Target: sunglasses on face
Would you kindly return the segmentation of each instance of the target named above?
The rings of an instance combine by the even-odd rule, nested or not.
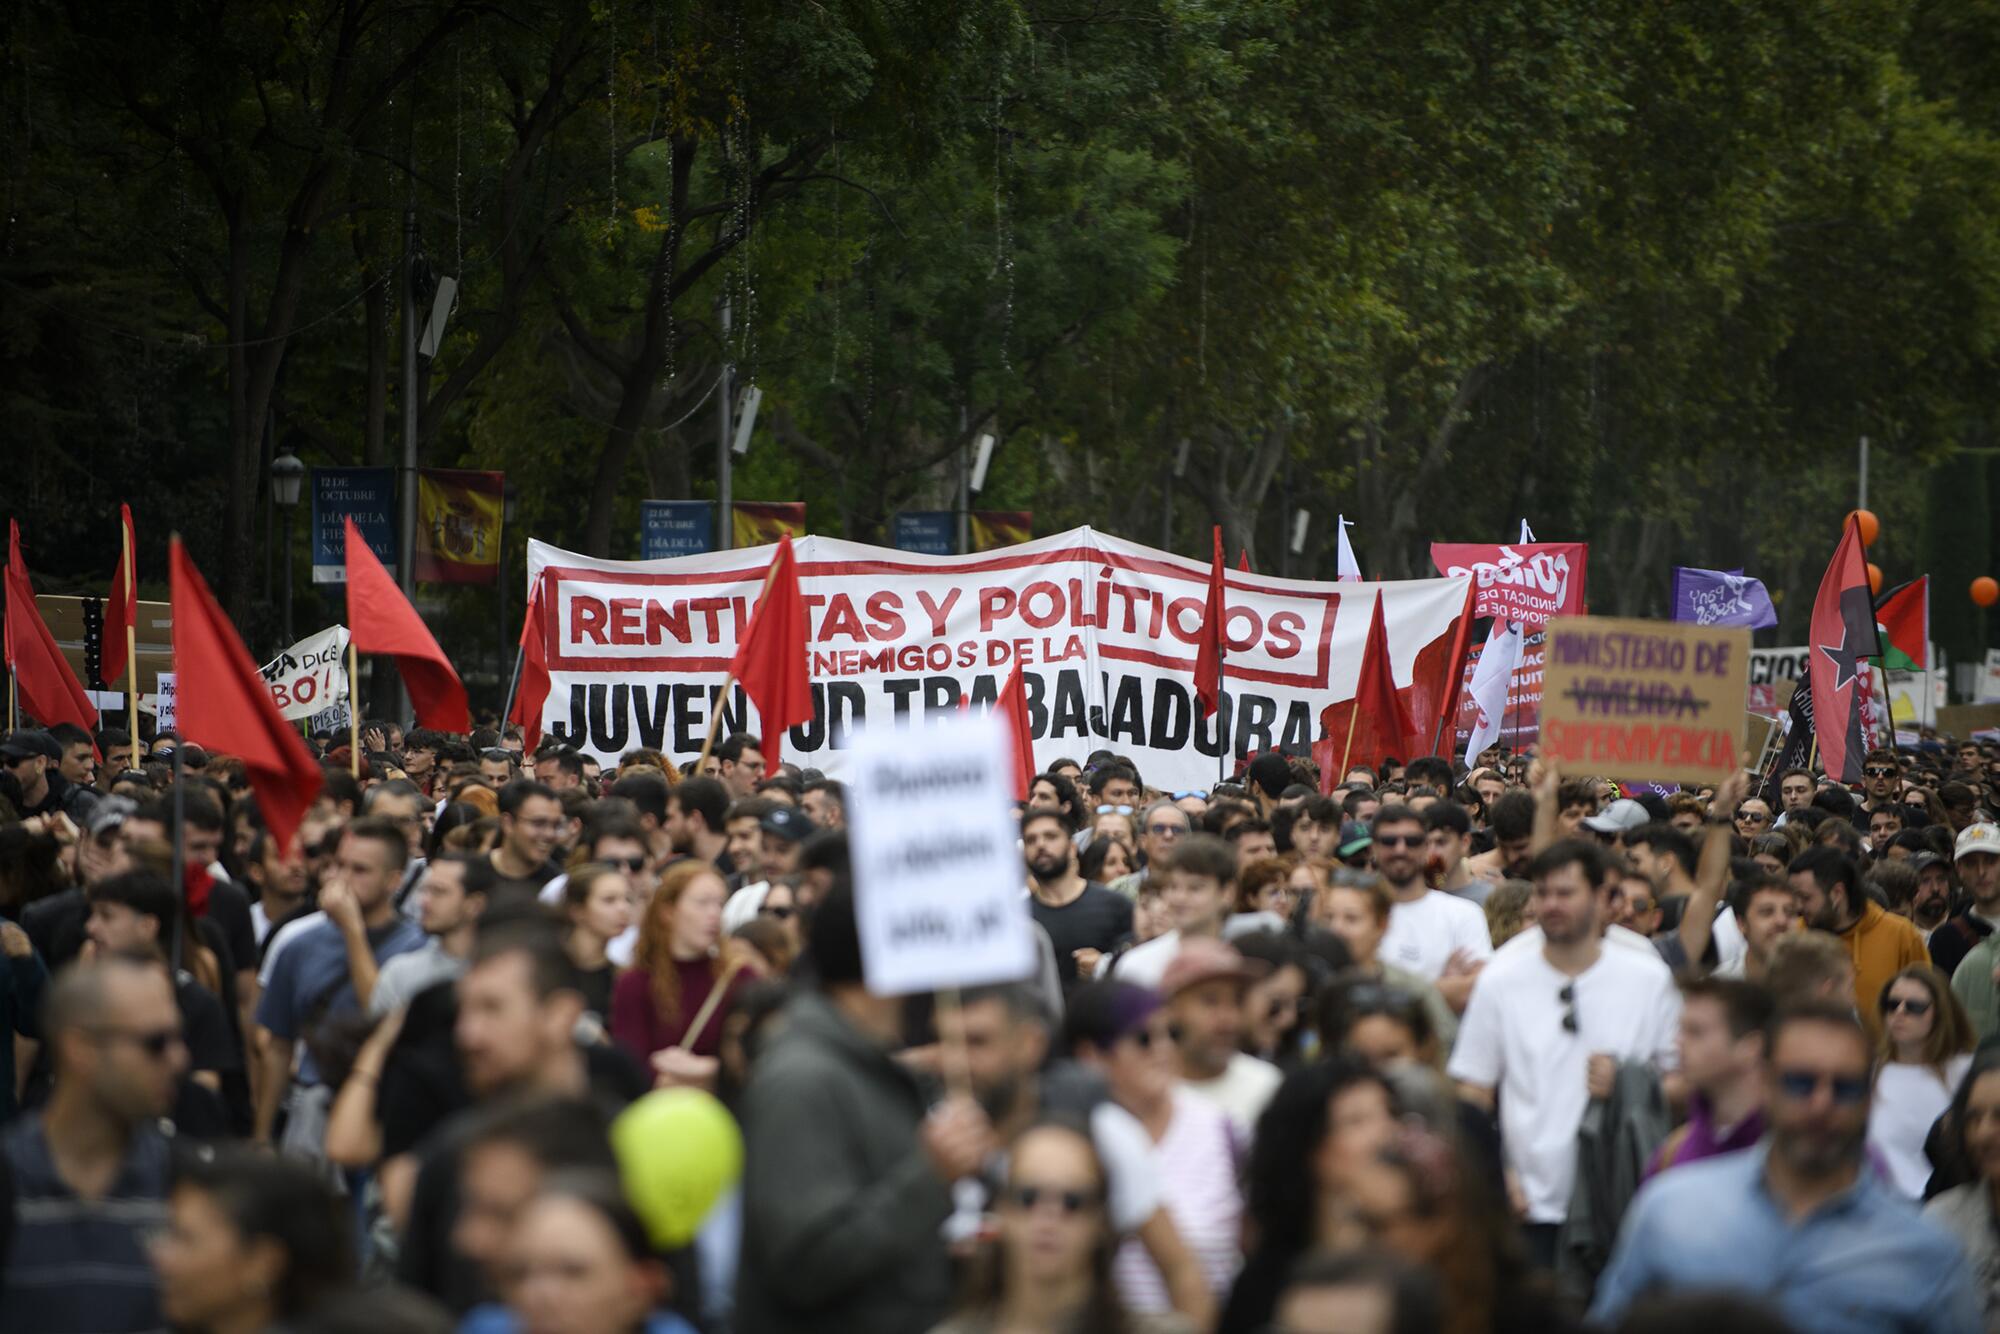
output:
[[[130,1042],[153,1060],[163,1059],[170,1050],[182,1043],[182,1033],[178,1027],[136,1032],[112,1028],[103,1028],[95,1030],[96,1035],[101,1038]]]
[[[1156,1043],[1166,1043],[1171,1041],[1170,1034],[1148,1027],[1139,1029],[1124,1035],[1142,1051],[1150,1051]]]
[[[1147,825],[1147,834],[1159,837],[1176,837],[1185,831],[1178,824],[1166,823],[1156,823]]]
[[[1907,1012],[1913,1017],[1920,1017],[1930,1012],[1933,1003],[1927,998],[1892,997],[1883,1000],[1881,1008],[1884,1014],[1893,1014],[1899,1011]]]
[[[1768,814],[1757,812],[1739,812],[1736,818],[1739,823],[1763,824],[1768,822],[1770,818]]]
[[[1424,841],[1424,835],[1378,835],[1373,838],[1374,845],[1385,847],[1421,847]]]
[[[1095,807],[1095,813],[1100,815],[1111,813],[1127,815],[1134,813],[1135,808],[1130,805],[1122,805],[1104,804]]]
[[[1892,767],[1870,766],[1863,769],[1864,778],[1892,778],[1898,776],[1898,770]]]
[[[1044,1201],[1053,1204],[1066,1216],[1076,1216],[1097,1204],[1097,1194],[1093,1191],[1035,1185],[1024,1183],[1013,1187],[1009,1192],[1012,1202],[1023,1211],[1031,1211]]]
[[[622,869],[628,872],[638,872],[646,866],[646,858],[642,856],[627,856],[625,857],[615,857],[603,859],[606,865]]]
[[[1827,1075],[1811,1071],[1781,1071],[1778,1075],[1778,1085],[1784,1096],[1795,1101],[1809,1100],[1821,1087],[1830,1085],[1834,1103],[1845,1106],[1853,1106],[1866,1099],[1868,1091],[1866,1076],[1849,1076]]]

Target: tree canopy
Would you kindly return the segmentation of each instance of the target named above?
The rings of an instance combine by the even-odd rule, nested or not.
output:
[[[1960,592],[1994,552],[1986,475],[2000,305],[2000,124],[1991,5],[1590,4],[1575,0],[1314,3],[1310,0],[846,0],[805,6],[777,0],[304,0],[297,4],[24,0],[10,12],[0,85],[8,202],[0,254],[0,384],[11,436],[5,494],[46,586],[94,591],[115,561],[117,502],[139,512],[141,582],[163,583],[166,533],[183,531],[257,648],[275,647],[268,461],[285,444],[312,464],[387,463],[398,457],[400,300],[455,278],[460,305],[414,399],[422,463],[506,469],[521,497],[508,571],[526,534],[612,556],[636,555],[639,499],[714,496],[719,367],[766,394],[737,498],[805,499],[814,530],[883,542],[898,509],[951,507],[957,455],[980,432],[1000,441],[981,507],[1033,509],[1038,532],[1079,524],[1199,552],[1213,521],[1264,570],[1330,576],[1335,513],[1347,515],[1369,574],[1424,574],[1430,540],[1504,540],[1525,515],[1544,537],[1590,541],[1593,610],[1660,615],[1672,563],[1746,568],[1768,581],[1795,636],[1854,490],[1857,440],[1869,437],[1884,570],[1938,576],[1938,635],[1959,658],[1984,648],[1983,621]],[[509,637],[481,596],[438,593],[445,645],[472,655]]]

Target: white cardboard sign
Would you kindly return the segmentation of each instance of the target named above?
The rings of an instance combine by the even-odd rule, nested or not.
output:
[[[1019,980],[1032,974],[1037,961],[1012,808],[1012,755],[1005,733],[993,714],[967,712],[936,718],[925,727],[872,726],[857,736],[850,754],[849,823],[858,924],[867,986],[876,995],[890,995]]]

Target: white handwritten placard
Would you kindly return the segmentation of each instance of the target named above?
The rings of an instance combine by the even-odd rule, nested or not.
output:
[[[1023,892],[1024,872],[1012,813],[1012,756],[1005,733],[993,714],[968,712],[940,717],[921,727],[870,727],[858,736],[851,752],[849,825],[857,914],[867,987],[878,996],[1025,979],[1037,965],[1033,929]]]

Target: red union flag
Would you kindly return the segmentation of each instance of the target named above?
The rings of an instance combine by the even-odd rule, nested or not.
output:
[[[1440,575],[1474,578],[1476,585],[1474,616],[1497,617],[1537,626],[1556,616],[1579,615],[1583,612],[1587,545],[1582,543],[1432,544],[1433,564]]]

